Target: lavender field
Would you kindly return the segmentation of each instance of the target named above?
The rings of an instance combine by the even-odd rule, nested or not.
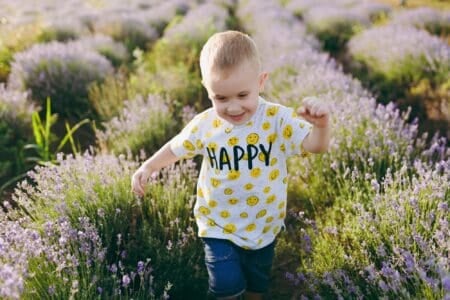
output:
[[[131,177],[138,166],[177,133],[194,115],[211,105],[201,84],[198,56],[202,46],[212,33],[231,29],[249,33],[259,47],[264,68],[270,75],[263,97],[297,109],[304,98],[312,95],[331,103],[333,138],[328,153],[293,157],[289,162],[288,208],[284,216],[287,229],[279,234],[268,299],[450,299],[450,4],[436,0],[425,6],[392,5],[391,1],[333,0],[72,0],[62,1],[0,0],[0,197],[0,299],[207,299],[208,278],[193,213],[200,159],[186,160],[166,169],[149,183],[145,197],[139,199],[131,191]]]

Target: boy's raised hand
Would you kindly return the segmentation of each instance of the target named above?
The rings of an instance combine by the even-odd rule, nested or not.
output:
[[[302,106],[298,108],[297,112],[299,116],[300,116],[313,125],[319,128],[324,128],[329,125],[329,121],[330,109],[328,104],[322,101],[315,97],[307,97],[303,99]]]

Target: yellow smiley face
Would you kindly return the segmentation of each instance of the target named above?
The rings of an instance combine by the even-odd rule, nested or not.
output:
[[[183,142],[183,146],[186,150],[190,151],[194,151],[195,150],[195,146],[188,140],[186,140]]]
[[[262,125],[262,129],[265,130],[269,130],[271,126],[270,123],[271,122],[264,122]]]
[[[204,215],[209,215],[210,213],[210,209],[206,207],[202,206],[199,207],[199,212]]]
[[[220,180],[213,178],[211,178],[211,184],[213,187],[217,187],[220,186]]]
[[[259,141],[259,137],[258,134],[254,133],[250,133],[247,137],[246,140],[248,144],[255,144]]]
[[[207,220],[207,225],[211,227],[215,226],[216,224],[214,220],[210,219]]]
[[[213,128],[217,128],[221,126],[222,123],[221,120],[217,119],[214,119],[213,122]]]
[[[240,176],[240,171],[235,170],[231,170],[230,172],[229,170],[228,176],[227,176],[229,180],[235,180],[239,178]]]
[[[244,188],[245,190],[249,190],[253,189],[254,185],[252,183],[248,183],[244,185]]]
[[[256,224],[252,223],[248,225],[245,229],[247,232],[251,232],[255,230],[256,228]]]
[[[286,203],[287,202],[283,201],[279,203],[278,208],[279,209],[283,209]]]
[[[271,216],[266,218],[266,223],[270,223],[275,219]]]
[[[276,115],[278,111],[278,107],[276,106],[271,106],[273,107],[269,107],[266,112],[266,114],[268,117],[272,117]]]
[[[224,210],[220,212],[220,216],[223,218],[228,218],[230,216],[230,212],[226,210]]]
[[[291,125],[288,125],[284,127],[283,132],[283,136],[285,139],[289,139],[291,138],[293,133],[293,129]]]
[[[286,148],[285,144],[284,143],[280,145],[280,150],[283,152],[285,152]]]
[[[203,144],[201,140],[198,139],[196,142],[196,145],[198,149],[202,149],[203,148]]]
[[[202,197],[204,197],[203,190],[200,188],[198,188],[197,192],[197,196],[200,197],[204,198]]]
[[[239,138],[235,136],[228,139],[228,145],[230,146],[234,146],[238,144],[239,142]]]
[[[271,226],[272,225],[268,225],[264,227],[262,232],[265,234],[266,233],[270,230]]]
[[[247,198],[247,204],[250,206],[254,206],[258,204],[259,200],[257,196],[251,196]]]
[[[208,204],[211,208],[217,207],[218,204],[217,201],[213,200],[210,200],[209,199]]]
[[[281,212],[279,215],[279,219],[283,219],[285,217],[286,213],[285,212]]]
[[[272,203],[276,200],[276,196],[273,194],[269,196],[266,200],[266,204],[268,204]]]
[[[250,172],[250,176],[254,178],[256,178],[260,176],[261,174],[261,169],[259,168],[253,168]]]
[[[265,155],[262,151],[258,156],[258,158],[261,162],[265,162]]]
[[[267,211],[268,210],[264,209],[260,211],[259,211],[256,216],[256,218],[260,218],[264,217],[267,213]]]
[[[225,195],[229,195],[233,194],[233,190],[230,188],[226,188],[225,187],[224,192]]]
[[[276,159],[275,157],[271,159],[270,164],[272,166],[273,166],[278,162],[277,157]]]
[[[234,224],[230,223],[228,224],[226,224],[223,229],[223,232],[227,234],[231,234],[235,232],[236,230],[236,226]]]
[[[280,226],[277,226],[273,228],[273,232],[276,236],[278,234],[280,230]]]
[[[207,232],[204,228],[203,231],[202,229],[199,233],[199,236],[202,237],[206,236]]]
[[[246,212],[242,212],[241,214],[240,212],[240,217],[243,218],[247,218],[248,217],[248,213]]]
[[[278,178],[279,174],[280,173],[278,169],[276,169],[272,170],[269,174],[269,179],[273,181],[274,180]]]
[[[228,202],[230,205],[234,205],[238,203],[240,201],[236,198],[230,198],[229,200],[228,198]]]
[[[263,192],[267,194],[268,193],[270,192],[271,188],[270,186],[266,186],[263,190]]]
[[[194,126],[191,131],[191,133],[196,133],[198,130],[198,126]]]
[[[277,134],[275,133],[273,133],[267,136],[267,142],[270,143],[274,143],[277,137]]]

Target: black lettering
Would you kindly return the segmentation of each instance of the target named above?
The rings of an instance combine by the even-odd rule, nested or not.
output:
[[[265,149],[263,144],[260,144],[259,147],[262,153],[264,153],[265,159],[265,165],[268,166],[269,166],[270,162],[270,154],[272,146],[272,142],[269,143],[269,148],[266,152],[266,149]]]
[[[218,164],[214,149],[214,148],[211,149],[211,153],[209,147],[206,147],[207,152],[210,160],[211,167],[213,168],[217,168],[218,166]],[[216,165],[217,167],[214,166]],[[215,161],[215,165],[214,163]]]
[[[257,157],[258,153],[258,148],[255,146],[251,144],[249,144],[247,145],[248,161],[248,167],[250,171],[253,167],[253,165],[252,161]]]
[[[233,147],[234,166],[234,168],[237,172],[239,169],[239,162],[244,156],[245,151],[244,150],[242,147],[236,145],[236,146]]]
[[[230,171],[231,169],[231,164],[230,159],[227,152],[225,148],[221,147],[220,152],[220,164],[219,166],[220,170],[223,170],[223,165],[225,165],[225,163],[228,167]]]

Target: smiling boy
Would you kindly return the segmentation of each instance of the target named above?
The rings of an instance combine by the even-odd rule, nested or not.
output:
[[[212,107],[195,116],[184,129],[143,164],[132,177],[132,190],[142,197],[145,185],[152,174],[182,158],[188,158],[198,155],[204,155],[197,185],[197,200],[193,210],[198,227],[198,235],[204,240],[205,260],[209,276],[209,292],[218,299],[234,299],[245,293],[246,299],[262,299],[262,295],[268,289],[276,237],[283,227],[286,213],[287,183],[287,172],[286,161],[288,157],[305,151],[315,153],[327,151],[330,138],[329,107],[315,98],[305,98],[297,114],[290,108],[267,101],[259,96],[269,75],[262,71],[256,45],[248,35],[235,31],[227,31],[212,35],[201,50],[200,61],[202,82],[212,102]]]

